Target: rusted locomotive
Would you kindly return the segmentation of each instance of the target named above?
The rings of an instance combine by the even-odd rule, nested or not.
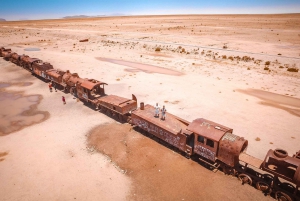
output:
[[[31,58],[26,55],[19,55],[12,53],[10,49],[0,48],[0,55],[8,55],[4,52],[10,52],[10,60],[14,63],[23,67],[44,80],[51,82],[66,93],[70,93],[95,109],[100,111],[122,122],[129,122],[133,127],[163,143],[171,146],[183,154],[188,158],[198,159],[200,163],[207,165],[215,171],[221,170],[226,174],[234,175],[244,184],[254,185],[257,189],[261,191],[266,195],[270,195],[281,201],[300,201],[300,151],[289,157],[287,152],[281,149],[269,150],[264,159],[260,160],[246,153],[248,141],[242,137],[233,134],[233,129],[203,118],[196,119],[191,122],[185,120],[177,116],[167,112],[167,119],[163,121],[154,116],[155,108],[148,104],[140,103],[140,107],[137,106],[137,98],[132,94],[132,100],[114,95],[107,95],[104,89],[105,83],[94,79],[80,78],[78,74],[53,68],[51,64],[42,61],[36,58]]]
[[[15,64],[18,65],[20,65],[20,58],[21,56],[14,52],[14,53],[11,54],[10,61]]]
[[[7,54],[10,53],[11,53],[11,49],[6,48],[2,47],[0,49],[0,56],[3,57]]]
[[[4,49],[6,50],[2,50],[1,54],[4,60],[5,59],[7,61],[9,61],[11,57],[12,53],[11,49]]]
[[[243,138],[233,134],[233,129],[224,126],[202,118],[189,122],[167,112],[168,117],[166,121],[162,121],[154,116],[155,107],[148,105],[141,103],[139,108],[133,111],[131,117],[131,123],[134,125],[186,154],[187,157],[196,157],[205,164],[207,164],[215,170],[222,169],[224,173],[236,176],[241,180],[242,184],[247,183],[250,185],[254,184],[256,188],[262,191],[266,194],[274,194],[275,198],[279,200],[286,200],[291,201],[300,199],[300,151],[296,153],[293,157],[288,156],[285,150],[278,149],[269,151],[263,161],[244,153],[248,145],[248,141]],[[267,173],[261,173],[263,169]]]

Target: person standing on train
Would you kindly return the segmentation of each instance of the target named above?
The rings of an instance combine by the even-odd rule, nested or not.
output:
[[[159,114],[160,108],[158,104],[159,103],[156,103],[155,110],[155,115],[154,116],[158,118],[159,118]]]
[[[164,105],[162,109],[161,108],[162,116],[162,120],[165,120],[166,115],[166,111],[167,111]]]

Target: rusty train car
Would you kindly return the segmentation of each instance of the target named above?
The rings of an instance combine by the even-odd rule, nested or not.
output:
[[[80,78],[78,74],[53,68],[51,64],[36,58],[31,58],[26,55],[19,56],[13,52],[11,57],[11,61],[16,64],[21,66],[47,82],[51,82],[63,91],[70,93],[85,103],[109,116],[110,116],[121,122],[128,122],[136,129],[145,134],[155,138],[158,141],[171,147],[184,155],[188,158],[192,158],[197,160],[201,163],[208,166],[215,171],[222,170],[225,174],[229,174],[235,176],[240,180],[242,184],[248,184],[254,186],[266,195],[270,195],[281,201],[300,201],[300,150],[292,156],[289,156],[287,152],[281,149],[269,150],[264,159],[260,160],[246,153],[248,141],[242,137],[233,134],[233,129],[203,118],[196,119],[191,122],[185,120],[177,116],[167,112],[167,119],[163,121],[154,116],[154,107],[148,104],[140,103],[140,107],[137,106],[137,100],[134,95],[129,99],[114,95],[107,95],[104,89],[105,83],[94,79]],[[7,54],[4,52],[11,52],[11,49],[0,48],[0,55]]]

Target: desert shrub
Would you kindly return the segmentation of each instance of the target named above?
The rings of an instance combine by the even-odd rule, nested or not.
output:
[[[285,68],[283,66],[279,66],[279,68]]]
[[[256,141],[260,141],[261,139],[258,137],[255,138]]]
[[[298,72],[300,70],[294,67],[289,67],[291,68],[287,68],[287,71],[292,72]]]
[[[251,60],[251,58],[247,56],[243,56],[242,59],[243,61],[247,62]]]
[[[186,52],[184,48],[182,48],[181,53],[185,53]]]
[[[265,64],[266,65],[270,65],[270,61],[266,61]]]
[[[227,49],[228,47],[225,43],[223,46],[223,49]]]
[[[264,67],[264,70],[269,70],[269,67],[265,66],[267,67]]]
[[[247,69],[248,70],[250,70],[249,66]]]
[[[230,59],[232,61],[235,59],[231,56],[229,56],[228,59]]]
[[[278,53],[278,55],[283,55],[280,53]]]
[[[161,51],[161,49],[162,48],[158,47],[154,50],[157,52]]]
[[[228,57],[226,55],[222,55],[222,59],[226,59]]]

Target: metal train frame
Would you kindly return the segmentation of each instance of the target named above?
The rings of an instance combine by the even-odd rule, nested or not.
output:
[[[234,175],[244,184],[254,185],[257,189],[261,191],[266,195],[270,195],[281,201],[300,201],[300,151],[290,157],[286,151],[281,149],[269,150],[263,161],[247,154],[245,151],[248,145],[248,141],[242,137],[233,134],[233,129],[202,118],[196,119],[191,122],[185,120],[170,113],[167,113],[168,118],[164,121],[154,116],[154,107],[150,105],[145,105],[142,101],[139,108],[137,105],[137,100],[134,95],[129,99],[114,95],[106,95],[104,89],[105,83],[94,79],[80,78],[78,74],[53,68],[51,64],[43,61],[37,58],[31,58],[27,55],[20,55],[6,48],[0,47],[0,55],[4,59],[22,67],[29,71],[34,75],[47,82],[51,82],[56,88],[60,89],[66,93],[70,93],[96,110],[98,110],[112,117],[121,122],[128,122],[135,128],[153,137],[157,140],[177,150],[188,158],[192,158],[200,161],[200,163],[207,165],[214,171],[222,170],[225,174]]]

